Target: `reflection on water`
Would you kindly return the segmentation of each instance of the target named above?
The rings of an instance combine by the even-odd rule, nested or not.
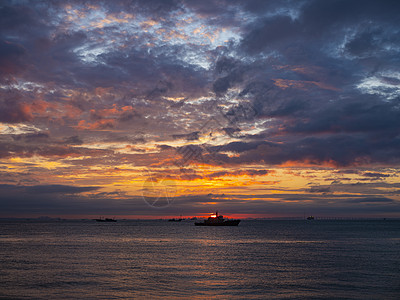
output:
[[[356,299],[375,298],[396,299],[400,292],[399,257],[400,250],[399,231],[400,221],[317,221],[313,222],[293,221],[243,221],[239,227],[197,227],[189,222],[172,223],[163,221],[131,221],[112,223],[74,222],[70,221],[49,223],[30,222],[0,222],[0,297],[57,298],[132,298],[136,297],[159,298],[233,298],[244,299],[287,298],[330,298],[335,297]]]

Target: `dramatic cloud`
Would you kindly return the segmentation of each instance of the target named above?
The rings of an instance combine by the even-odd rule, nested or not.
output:
[[[181,0],[91,1],[3,1],[0,6],[0,185],[17,199],[21,193],[31,200],[29,207],[34,211],[35,203],[41,203],[41,210],[51,205],[50,196],[57,198],[60,205],[70,197],[74,199],[77,213],[81,204],[89,214],[91,205],[109,209],[114,204],[113,211],[122,213],[132,203],[138,207],[137,215],[174,214],[174,209],[194,214],[217,204],[236,213],[257,214],[296,214],[314,206],[324,214],[356,211],[356,206],[369,215],[398,214],[399,193],[395,183],[399,181],[400,151],[400,22],[398,1],[317,1],[313,0],[297,1],[226,0],[188,1]],[[164,210],[156,210],[143,200],[165,197],[175,200]],[[5,215],[17,213],[9,202],[3,202],[0,212]],[[210,194],[224,196],[203,198]],[[153,192],[145,185],[150,182]]]

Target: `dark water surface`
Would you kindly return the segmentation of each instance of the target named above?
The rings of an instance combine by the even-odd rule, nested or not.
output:
[[[400,221],[389,220],[351,221],[244,221],[237,227],[197,227],[190,221],[175,223],[158,220],[154,221],[120,221],[116,223],[98,223],[91,221],[38,222],[18,221],[0,221],[0,298],[71,299],[169,298],[240,299],[292,298],[323,299],[400,299]]]

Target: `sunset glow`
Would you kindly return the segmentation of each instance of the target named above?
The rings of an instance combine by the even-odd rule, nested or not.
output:
[[[390,4],[380,6],[376,3],[362,9],[350,5],[349,14],[342,14],[333,2],[315,1],[288,2],[284,1],[163,1],[137,2],[113,1],[20,2],[7,1],[0,5],[1,22],[0,63],[0,217],[30,217],[46,216],[76,218],[109,215],[124,218],[156,218],[178,216],[207,216],[217,210],[229,217],[302,217],[304,213],[321,216],[366,217],[400,217],[400,83],[398,10]]]

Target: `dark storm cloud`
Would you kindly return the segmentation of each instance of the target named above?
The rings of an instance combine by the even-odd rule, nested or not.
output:
[[[278,15],[268,18],[258,20],[249,27],[249,32],[242,41],[242,47],[248,52],[253,54],[268,48],[272,51],[276,46],[280,47],[297,42],[314,43],[322,44],[328,42],[328,39],[336,38],[338,33],[343,34],[342,30],[361,23],[378,22],[390,23],[400,21],[397,12],[400,8],[398,1],[384,1],[380,2],[374,1],[307,1],[300,9],[298,19],[287,15]],[[365,46],[371,46],[368,42],[369,36],[359,39],[360,45],[353,45],[359,50],[364,51]]]
[[[26,33],[32,33],[33,30],[38,28],[43,29],[45,22],[49,16],[46,10],[35,9],[35,5],[16,5],[11,1],[4,1],[0,7],[0,27],[2,28],[3,32],[7,32],[11,30],[20,30],[19,34]]]
[[[267,47],[274,47],[277,43],[281,42],[285,42],[291,41],[292,38],[295,38],[300,35],[302,29],[299,23],[292,20],[292,18],[288,16],[277,16],[272,18],[267,19],[254,26],[255,28],[251,30],[249,34],[244,38],[242,42],[242,46],[246,52],[253,54],[259,52],[263,50]]]
[[[379,132],[386,135],[396,135],[400,124],[400,113],[397,107],[396,101],[392,102],[382,102],[380,98],[375,96],[367,96],[355,95],[353,99],[347,99],[343,101],[334,101],[334,103],[328,104],[323,107],[318,107],[318,111],[315,110],[302,112],[304,116],[313,116],[313,119],[299,119],[294,121],[297,122],[286,127],[287,132],[320,133],[324,133],[329,132],[333,133],[344,132],[361,132],[370,133]]]
[[[182,1],[178,0],[118,0],[120,1],[107,2],[109,1],[104,1],[103,5],[108,8],[109,11],[114,12],[126,11],[134,13],[143,13],[150,16],[154,18],[160,18],[164,17],[167,12],[179,11],[182,7]],[[72,1],[80,4],[83,2],[78,0],[79,1]]]
[[[22,61],[22,58],[26,51],[23,46],[6,40],[0,40],[0,82],[6,81],[7,77],[11,75],[17,74],[23,70],[24,65]]]
[[[345,0],[338,1],[331,0],[327,1],[309,1],[304,5],[302,15],[300,18],[308,29],[316,31],[320,31],[326,28],[329,28],[337,24],[343,24],[344,26],[360,22],[365,21],[394,22],[399,19],[397,12],[400,8],[399,2],[391,0],[379,2],[371,0],[365,1],[361,0],[343,1]]]
[[[382,38],[378,37],[382,35],[382,31],[378,29],[367,29],[364,31],[359,33],[352,39],[347,43],[345,47],[349,54],[360,57],[367,57],[373,55],[378,51],[384,50],[381,48],[382,42]]]

